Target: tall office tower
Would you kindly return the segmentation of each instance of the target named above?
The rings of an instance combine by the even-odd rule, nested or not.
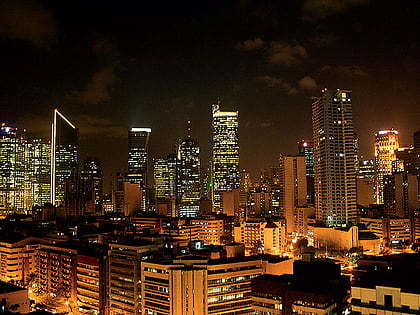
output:
[[[25,199],[26,209],[30,209],[34,205],[42,206],[46,203],[50,202],[51,188],[51,181],[50,177],[51,167],[51,144],[45,142],[40,139],[36,139],[31,141],[27,141],[25,151]]]
[[[96,215],[102,214],[103,187],[103,174],[100,162],[98,158],[94,157],[89,157],[85,159],[83,168],[81,171],[80,179],[81,181],[81,189],[87,200],[93,201]]]
[[[299,155],[305,156],[306,169],[307,185],[307,200],[309,204],[315,204],[315,188],[314,175],[315,177],[314,168],[314,151],[313,144],[312,140],[302,140],[298,142],[298,151]]]
[[[128,135],[128,169],[127,180],[128,182],[138,184],[141,190],[147,190],[147,181],[148,159],[148,153],[149,139],[151,131],[151,128],[131,128]]]
[[[178,152],[178,195],[180,207],[180,216],[195,217],[199,211],[200,189],[200,168],[199,149],[199,145],[197,141],[191,138],[190,131],[190,123],[188,120],[188,131],[187,138],[182,139],[179,141]]]
[[[315,197],[316,219],[324,223],[328,226],[347,226],[351,224],[355,221],[356,211],[356,191],[355,148],[352,113],[351,90],[330,90],[324,89],[321,96],[312,98],[312,110],[314,157],[315,183]]]
[[[175,154],[170,154],[165,158],[154,159],[154,169],[153,173],[154,181],[155,197],[156,199],[161,198],[176,196],[177,164],[177,159]]]
[[[77,147],[78,143],[78,129],[62,114],[56,109],[54,109],[53,116],[51,148],[51,203],[55,205],[60,205],[64,203],[65,186],[74,184],[77,180],[78,156],[78,151]]]
[[[220,103],[212,105],[213,127],[213,205],[216,212],[223,212],[222,197],[222,192],[227,192],[239,187],[240,182],[239,167],[239,129],[238,112],[232,112],[220,111]]]
[[[295,231],[295,213],[297,207],[303,207],[307,202],[306,164],[304,156],[294,156],[280,155],[279,160],[280,174],[280,207],[286,220],[286,228],[288,233],[291,233]]]
[[[392,164],[396,159],[396,152],[399,146],[398,135],[398,131],[394,129],[390,129],[388,130],[382,130],[375,133],[375,199],[377,204],[383,204],[383,179],[385,175],[392,175]]]
[[[140,128],[134,127],[129,131],[128,136],[128,172],[126,177],[126,181],[133,183],[138,185],[140,190],[143,192],[142,203],[142,209],[144,212],[147,208],[147,197],[148,183],[147,179],[148,167],[148,155],[149,139],[151,131],[151,128]]]
[[[24,143],[23,138],[19,137],[17,128],[12,127],[2,123],[0,131],[0,216],[4,216],[11,213],[18,212],[22,212],[24,209],[24,172],[25,168],[24,161]]]

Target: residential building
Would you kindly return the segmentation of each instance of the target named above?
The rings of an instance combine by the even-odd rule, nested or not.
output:
[[[285,224],[285,221],[281,219],[267,221],[261,218],[259,219],[255,219],[251,221],[250,220],[240,223],[240,225],[234,227],[234,238],[235,242],[245,244],[245,249],[247,254],[254,254],[261,253],[278,255],[284,252],[286,245],[287,236]]]
[[[355,222],[356,214],[356,157],[355,140],[353,127],[351,90],[331,90],[323,89],[321,96],[312,98],[312,112],[315,178],[315,197],[316,219],[329,226],[348,226]]]
[[[205,259],[197,257],[185,257],[173,260],[160,260],[142,263],[142,276],[141,283],[143,295],[143,314],[169,314],[174,315],[201,314],[205,315],[216,314],[252,314],[252,307],[250,298],[251,290],[251,280],[262,273],[262,263],[260,258],[254,256],[240,259],[233,258],[223,259]]]
[[[402,254],[367,258],[359,260],[359,266],[354,270],[355,280],[351,288],[352,296],[352,313],[356,315],[369,314],[418,314],[420,311],[420,271],[419,267],[420,259],[418,254]]]

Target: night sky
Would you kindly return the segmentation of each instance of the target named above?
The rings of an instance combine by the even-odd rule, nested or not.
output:
[[[0,87],[1,121],[27,130],[28,136],[49,138],[52,109],[56,107],[80,128],[81,160],[88,155],[98,156],[102,161],[106,176],[126,168],[127,150],[127,132],[130,127],[151,127],[150,157],[162,157],[173,150],[177,139],[186,135],[186,120],[192,120],[192,134],[201,144],[203,163],[210,159],[211,139],[211,104],[220,98],[223,110],[238,110],[240,115],[241,168],[249,169],[255,177],[259,169],[275,165],[279,154],[297,154],[297,140],[311,138],[311,96],[319,95],[322,87],[352,89],[355,130],[360,140],[360,152],[367,157],[373,157],[373,135],[376,130],[393,127],[399,130],[402,145],[412,144],[412,133],[420,128],[420,35],[420,1],[319,0],[289,1],[153,1],[85,1],[40,1],[2,0],[0,4]]]

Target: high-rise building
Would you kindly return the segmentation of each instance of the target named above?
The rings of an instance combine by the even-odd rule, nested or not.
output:
[[[166,158],[162,158],[154,159],[154,169],[153,173],[154,181],[155,197],[156,199],[161,198],[176,196],[176,188],[177,166],[177,160],[175,154],[169,154]]]
[[[199,149],[199,145],[197,141],[191,138],[190,131],[190,123],[188,120],[188,133],[187,138],[182,139],[179,141],[178,152],[178,182],[177,186],[178,190],[178,195],[180,207],[180,216],[195,217],[199,211],[200,191],[200,168]]]
[[[147,181],[148,159],[148,153],[149,139],[151,131],[151,128],[131,128],[128,135],[128,173],[126,178],[128,182],[138,184],[141,190],[147,190]]]
[[[220,104],[218,103],[212,105],[213,127],[213,205],[217,213],[218,212],[223,212],[222,197],[222,192],[227,192],[239,187],[240,182],[239,165],[239,130],[238,111],[234,112],[220,111]]]
[[[134,127],[129,131],[128,136],[128,172],[126,176],[126,180],[131,183],[139,185],[140,190],[143,191],[143,210],[146,210],[147,204],[147,197],[148,183],[147,179],[148,167],[148,155],[149,139],[151,131],[151,128],[140,128]]]
[[[297,207],[303,207],[307,202],[306,164],[304,156],[296,156],[280,155],[279,160],[280,174],[280,210],[282,210],[282,214],[286,220],[287,233],[291,233],[295,231],[295,212]]]
[[[0,131],[0,211],[2,216],[11,213],[23,211],[24,207],[24,173],[25,169],[24,156],[24,141],[18,134],[18,129],[2,123]]]
[[[307,191],[307,200],[309,204],[314,204],[315,200],[314,165],[314,153],[313,144],[312,140],[303,140],[298,142],[298,149],[299,155],[305,156],[306,169]]]
[[[41,206],[50,201],[51,187],[50,170],[51,172],[51,145],[39,139],[26,142],[25,155],[25,208],[28,209],[35,205]]]
[[[388,130],[381,130],[375,133],[375,199],[377,204],[383,204],[383,180],[385,175],[392,175],[392,165],[396,158],[396,152],[399,146],[398,135],[398,131],[394,129],[390,129]]]
[[[351,90],[330,90],[324,89],[321,96],[312,98],[312,112],[314,155],[315,185],[315,197],[316,219],[324,223],[328,226],[347,226],[355,221],[356,211],[356,174],[355,163],[356,155],[352,113]]]
[[[396,154],[396,159],[393,163],[392,171],[394,173],[403,171],[407,173],[407,174],[416,175],[416,162],[415,151],[413,146],[408,146],[406,147],[401,147],[397,149]]]
[[[371,204],[375,203],[374,196],[374,164],[373,160],[361,160],[359,163],[356,181],[357,191],[357,205],[365,206],[369,206]]]
[[[53,116],[51,148],[51,204],[60,205],[64,203],[65,186],[74,183],[77,179],[78,157],[78,130],[73,123],[56,109],[54,109]]]
[[[386,213],[391,217],[397,216],[401,218],[411,218],[415,210],[419,208],[418,191],[418,181],[415,175],[408,174],[405,172],[400,172],[390,175],[385,175],[383,178],[383,199]]]
[[[94,157],[89,157],[85,159],[83,170],[82,168],[80,177],[81,185],[81,189],[87,200],[93,201],[96,215],[100,215],[102,212],[103,186],[103,175],[102,171],[101,164],[98,158]]]

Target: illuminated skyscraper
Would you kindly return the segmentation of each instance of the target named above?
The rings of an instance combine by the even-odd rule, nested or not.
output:
[[[19,137],[17,128],[9,126],[3,123],[0,130],[0,211],[0,215],[6,215],[10,213],[23,211],[24,207],[24,172],[25,168],[24,161],[24,143],[23,139]]]
[[[351,90],[330,90],[324,89],[321,96],[312,98],[312,111],[315,179],[315,197],[316,219],[323,222],[328,226],[345,226],[354,222],[356,214],[356,173],[355,162],[356,156],[352,112]]]
[[[239,164],[239,130],[238,112],[228,112],[220,111],[220,104],[218,103],[212,105],[213,125],[213,205],[217,213],[218,212],[223,212],[222,197],[222,193],[230,191],[239,187],[240,183]]]
[[[313,144],[312,140],[303,140],[298,142],[298,149],[299,155],[305,156],[306,170],[307,193],[307,200],[309,204],[314,204],[315,200],[315,196],[314,177],[315,173],[314,172],[314,153]]]
[[[398,135],[398,131],[394,129],[390,129],[388,130],[382,130],[375,133],[375,197],[376,203],[381,204],[384,202],[383,195],[383,185],[384,175],[392,175],[392,167],[393,161],[397,160],[396,153],[399,146]]]
[[[51,203],[57,205],[63,204],[66,183],[71,184],[75,183],[77,179],[78,159],[78,130],[75,125],[56,109],[55,109],[53,113],[52,135],[51,146]]]
[[[170,154],[165,158],[154,159],[154,169],[153,174],[154,180],[155,198],[162,198],[176,196],[177,163],[176,154]]]
[[[188,120],[188,133],[187,138],[182,139],[179,141],[178,152],[178,193],[180,205],[180,216],[195,217],[199,210],[199,202],[201,194],[200,191],[200,168],[199,149],[199,145],[197,141],[191,138],[190,131],[190,123]]]
[[[41,206],[50,201],[51,189],[51,180],[50,176],[51,168],[51,144],[45,142],[40,139],[36,139],[31,141],[27,141],[25,151],[25,163],[26,167],[25,174],[25,208],[28,209],[35,205]]]
[[[128,169],[127,180],[128,182],[138,184],[141,190],[146,191],[147,189],[147,181],[148,159],[148,146],[151,128],[131,128],[128,135]]]

